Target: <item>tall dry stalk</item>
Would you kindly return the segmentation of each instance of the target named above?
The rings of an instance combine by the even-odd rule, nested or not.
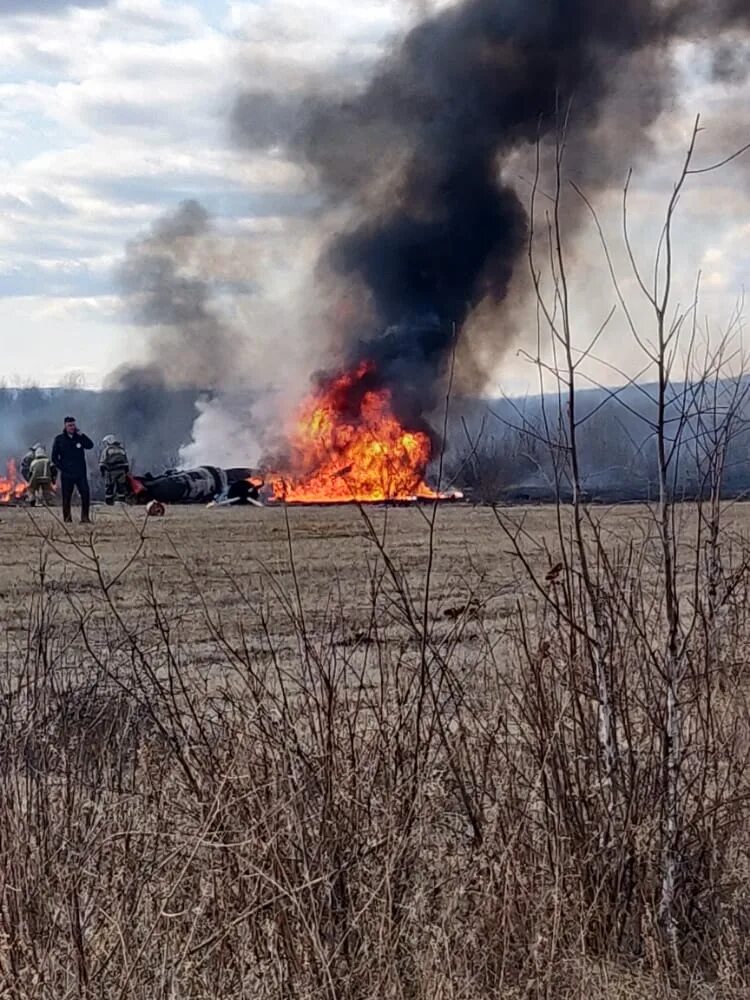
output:
[[[673,307],[675,253],[674,220],[680,197],[690,176],[724,165],[698,170],[692,166],[700,127],[696,120],[681,171],[668,202],[657,250],[651,287],[643,278],[631,241],[628,222],[629,175],[623,198],[623,237],[633,276],[654,317],[653,339],[638,329],[615,268],[610,248],[593,205],[575,184],[572,189],[591,211],[617,300],[588,344],[573,344],[573,309],[567,273],[564,229],[560,220],[565,189],[563,167],[568,125],[567,114],[562,119],[555,150],[553,194],[547,196],[552,207],[545,211],[547,268],[537,265],[535,229],[529,236],[529,260],[542,326],[549,336],[549,362],[544,362],[541,339],[536,358],[543,398],[547,376],[558,386],[551,420],[543,403],[544,431],[536,430],[549,454],[557,489],[558,545],[546,580],[533,568],[512,519],[498,510],[498,521],[539,594],[568,637],[569,669],[573,670],[582,650],[591,665],[597,717],[596,740],[602,770],[597,785],[605,811],[597,838],[603,848],[613,847],[612,883],[620,893],[635,861],[628,834],[634,803],[633,707],[622,700],[632,682],[622,674],[623,634],[643,649],[653,675],[643,678],[661,712],[639,722],[661,746],[661,779],[653,806],[659,810],[660,867],[657,915],[672,967],[679,971],[685,956],[685,915],[690,906],[688,830],[691,795],[686,734],[692,729],[685,716],[685,699],[696,697],[692,674],[697,607],[715,607],[717,581],[723,574],[719,542],[722,519],[721,494],[725,457],[743,408],[745,373],[734,374],[736,389],[728,405],[721,408],[702,391],[712,377],[721,385],[730,373],[726,363],[735,329],[726,332],[701,371],[696,370],[698,294],[688,310]],[[578,394],[584,367],[618,307],[631,331],[634,343],[655,375],[654,414],[642,418],[655,445],[658,497],[652,512],[659,554],[654,589],[633,584],[633,568],[643,566],[636,551],[613,552],[603,533],[603,523],[585,501],[581,483],[580,432],[591,413],[579,417]],[[697,548],[685,567],[681,554],[675,489],[688,453],[695,457],[699,491],[700,530],[707,526],[709,551],[707,575],[702,574]],[[691,608],[687,608],[680,579],[686,569],[697,582]],[[531,219],[538,218],[539,156],[531,203]],[[570,521],[563,515],[562,484],[570,488]],[[707,480],[711,494],[708,514],[702,498]],[[650,616],[655,606],[662,616],[656,630]],[[683,378],[675,380],[675,364],[682,358]],[[625,390],[609,392],[607,400],[617,399]],[[545,290],[544,271],[551,282],[551,292]],[[743,560],[736,571],[742,576],[746,568]]]

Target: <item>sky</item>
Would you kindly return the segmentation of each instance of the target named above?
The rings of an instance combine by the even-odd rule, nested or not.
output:
[[[232,104],[245,83],[298,87],[334,71],[361,77],[418,12],[438,4],[395,0],[95,0],[0,0],[0,327],[4,333],[0,376],[9,384],[57,384],[76,373],[95,388],[118,363],[137,357],[140,340],[118,293],[115,272],[127,244],[185,198],[196,198],[210,211],[223,238],[242,242],[248,274],[240,276],[258,288],[260,305],[238,313],[261,361],[273,344],[274,306],[303,284],[315,259],[309,212],[315,192],[308,176],[276,151],[250,154],[232,146],[229,121]],[[710,174],[686,200],[680,233],[687,289],[702,268],[705,315],[719,327],[732,313],[743,291],[750,257],[750,163],[717,177]],[[633,204],[633,229],[646,245],[658,232],[658,219],[686,142],[694,113],[702,112],[709,136],[701,164],[729,152],[736,135],[725,123],[741,121],[750,96],[749,87],[709,81],[698,53],[687,49],[683,56],[684,88],[657,125],[651,162],[640,164]],[[575,280],[592,330],[608,306],[601,295],[601,263],[579,248]],[[512,351],[497,374],[497,384],[522,385],[524,378],[517,353]],[[620,194],[614,190],[601,206],[605,220],[617,222]],[[612,355],[627,364],[616,336],[612,334]]]
[[[274,65],[287,61],[319,73],[343,58],[371,61],[384,37],[395,29],[404,5],[367,1],[352,11],[347,4],[278,0],[245,3],[220,0],[78,0],[0,0],[0,326],[4,332],[1,374],[7,381],[53,384],[78,371],[92,385],[133,350],[137,339],[119,300],[114,272],[127,243],[185,198],[197,198],[227,231],[278,234],[286,215],[295,215],[305,194],[294,171],[271,155],[252,157],[232,150],[228,118],[242,78],[272,74]]]

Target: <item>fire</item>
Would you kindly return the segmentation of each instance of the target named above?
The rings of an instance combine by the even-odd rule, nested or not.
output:
[[[18,476],[16,461],[11,458],[6,464],[6,477],[0,476],[0,503],[9,503],[22,498],[27,493],[27,484]]]
[[[351,501],[366,502],[438,497],[424,482],[424,475],[431,456],[431,441],[424,431],[405,429],[393,413],[390,390],[378,386],[374,365],[364,361],[357,369],[334,378],[301,406],[291,441],[290,475],[274,475],[272,482],[275,497],[294,503],[331,503]]]

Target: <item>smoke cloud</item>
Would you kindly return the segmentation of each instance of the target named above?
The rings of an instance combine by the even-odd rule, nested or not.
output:
[[[235,363],[240,342],[237,331],[223,317],[218,303],[220,283],[211,276],[217,262],[212,259],[212,226],[207,212],[197,201],[189,200],[155,222],[149,231],[128,245],[124,261],[117,274],[126,310],[145,336],[142,362],[121,367],[112,373],[105,384],[112,428],[140,456],[142,468],[162,460],[166,449],[177,463],[180,448],[186,443],[185,407],[194,410],[197,397],[223,390]]]
[[[209,464],[227,468],[253,466],[259,459],[262,448],[246,428],[258,425],[262,422],[254,410],[256,401],[244,395],[241,397],[226,397],[199,399],[196,404],[198,415],[194,423],[190,442],[180,450],[180,464],[186,467]]]
[[[319,228],[329,232],[317,261],[314,292],[284,317],[279,298],[245,338],[222,311],[215,236],[208,214],[196,201],[185,202],[129,245],[119,277],[125,303],[144,336],[143,361],[114,372],[108,383],[118,398],[112,431],[137,442],[145,463],[170,440],[184,462],[249,463],[261,449],[279,448],[280,422],[268,418],[273,408],[255,398],[244,407],[232,390],[248,341],[270,331],[280,354],[250,364],[257,387],[263,367],[292,383],[297,338],[311,341],[322,382],[362,361],[375,362],[343,407],[356,415],[364,391],[387,387],[399,417],[411,427],[425,428],[437,404],[457,333],[461,333],[462,388],[480,391],[517,332],[514,310],[527,288],[528,190],[519,191],[519,166],[533,159],[540,141],[543,174],[568,109],[566,170],[591,193],[611,187],[649,146],[649,131],[673,95],[677,78],[673,54],[678,41],[699,41],[707,50],[715,77],[732,83],[744,74],[736,46],[747,37],[750,15],[746,0],[611,0],[465,0],[423,18],[380,63],[368,83],[355,89],[341,77],[304,93],[296,79],[284,95],[251,89],[239,96],[230,122],[236,142],[248,150],[281,150],[303,170],[312,168],[325,205]],[[185,439],[183,401],[199,406],[191,439]],[[582,209],[574,202],[565,208],[566,232],[574,233]],[[165,388],[181,401],[179,422],[164,409]],[[301,253],[297,244],[294,255],[269,269],[290,272]]]
[[[130,244],[118,276],[123,295],[134,321],[146,331],[145,361],[141,368],[127,368],[117,373],[116,380],[131,386],[141,372],[149,383],[158,377],[171,386],[211,389],[220,385],[231,365],[238,341],[236,333],[221,317],[216,303],[217,283],[209,278],[211,263],[206,256],[211,227],[208,213],[198,202],[184,201],[176,210],[157,221],[149,233]]]
[[[237,101],[232,124],[238,141],[251,149],[280,143],[283,134],[291,157],[314,167],[330,207],[346,211],[347,221],[328,242],[317,267],[320,284],[336,287],[346,321],[337,323],[345,366],[367,359],[376,362],[379,381],[390,389],[403,417],[414,423],[432,410],[452,351],[453,333],[479,311],[497,310],[506,303],[527,246],[528,216],[509,169],[519,151],[552,141],[568,108],[572,106],[569,169],[589,188],[606,186],[621,175],[647,143],[647,131],[674,90],[672,47],[677,41],[709,37],[718,45],[724,32],[745,32],[750,22],[746,0],[720,0],[716,3],[652,0],[465,0],[421,21],[384,60],[366,87],[352,93],[307,97],[293,113],[288,100],[252,90]],[[497,359],[509,344],[507,335],[481,344],[482,361]],[[482,365],[476,362],[476,378],[482,381]]]

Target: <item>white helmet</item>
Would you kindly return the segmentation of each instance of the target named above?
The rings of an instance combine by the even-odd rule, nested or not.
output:
[[[116,441],[115,435],[109,434],[102,439],[102,444],[105,446],[109,446],[113,445]]]
[[[36,445],[33,452],[34,458],[46,458],[46,452],[44,447],[40,445]]]

